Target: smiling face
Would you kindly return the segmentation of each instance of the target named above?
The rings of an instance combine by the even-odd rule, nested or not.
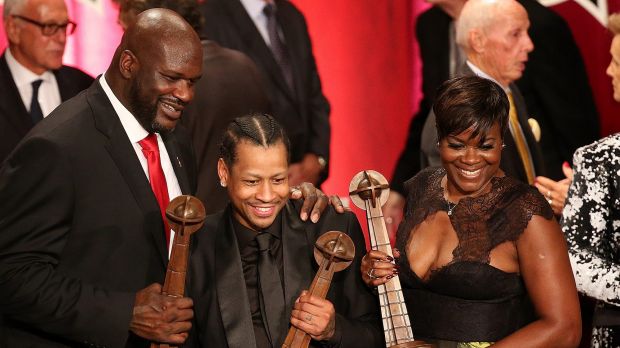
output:
[[[473,63],[496,80],[505,87],[517,80],[522,76],[528,57],[528,53],[535,49],[527,31],[530,25],[526,10],[521,5],[514,1],[510,1],[496,7],[494,20],[482,29],[479,44],[476,48],[478,57]]]
[[[137,58],[134,65],[137,69],[129,91],[129,109],[144,128],[150,132],[165,132],[173,130],[180,118],[185,105],[192,100],[194,84],[200,77],[202,72],[202,54],[199,48],[178,42],[171,41],[151,50],[145,50],[144,59]]]
[[[439,147],[442,164],[447,173],[447,190],[453,200],[457,200],[464,196],[475,196],[485,191],[491,179],[498,174],[503,142],[499,124],[495,123],[486,134],[482,134],[475,137],[471,137],[472,132],[471,128],[457,135],[449,135],[439,141]]]
[[[218,163],[218,173],[221,182],[227,186],[228,193],[234,210],[234,218],[245,226],[255,231],[260,231],[270,226],[286,203],[289,195],[288,172],[287,153],[285,145],[280,141],[267,147],[252,144],[246,140],[242,140],[235,146],[236,158],[230,169],[221,158]]]
[[[39,75],[49,70],[61,68],[66,41],[66,31],[60,30],[50,36],[43,35],[40,27],[17,17],[8,16],[5,26],[10,45],[11,52],[17,61],[31,71]],[[66,6],[63,0],[29,0],[18,13],[12,13],[44,24],[66,24],[69,20]]]
[[[613,96],[615,101],[620,102],[620,35],[615,35],[612,42],[610,50],[611,58],[610,64],[608,66],[606,71],[607,75],[611,77],[612,81],[613,91]]]

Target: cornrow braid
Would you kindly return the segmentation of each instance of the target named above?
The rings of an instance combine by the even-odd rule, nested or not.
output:
[[[220,156],[229,168],[237,159],[236,146],[242,141],[247,141],[254,145],[261,146],[266,148],[279,142],[284,143],[287,154],[287,162],[290,162],[290,145],[289,140],[284,130],[278,122],[271,115],[254,113],[238,117],[231,122],[224,133],[220,146]]]

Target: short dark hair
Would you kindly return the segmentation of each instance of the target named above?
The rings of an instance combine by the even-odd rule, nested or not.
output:
[[[290,142],[283,128],[272,116],[265,114],[254,113],[235,118],[228,126],[224,133],[220,147],[220,156],[229,168],[232,166],[237,159],[236,145],[245,140],[252,144],[266,148],[277,143],[282,142],[285,146],[287,157],[287,163],[290,163]]]
[[[465,76],[451,79],[445,82],[438,88],[436,101],[433,108],[436,118],[436,124],[438,139],[440,140],[450,135],[456,135],[472,128],[472,137],[485,134],[498,122],[503,137],[507,128],[510,105],[505,91],[496,83],[488,79],[475,76]]]
[[[136,15],[146,10],[154,8],[163,8],[171,10],[178,13],[182,17],[200,34],[204,23],[204,19],[200,11],[197,0],[115,0],[119,3],[121,12],[132,12]]]

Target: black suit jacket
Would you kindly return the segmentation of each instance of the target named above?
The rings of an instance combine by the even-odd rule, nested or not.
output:
[[[546,175],[546,169],[539,145],[536,141],[529,125],[527,115],[528,115],[524,100],[517,86],[514,83],[509,85],[512,93],[519,123],[523,131],[532,160],[536,175]],[[525,183],[528,183],[527,175],[513,137],[509,129],[507,129],[503,139],[505,147],[502,152],[500,167],[507,175],[515,178]],[[421,140],[421,150],[422,154],[421,163],[422,168],[429,166],[437,166],[441,165],[439,152],[436,144],[438,140],[435,123],[435,113],[431,110],[423,129]],[[474,75],[473,71],[466,65],[459,70],[458,75]]]
[[[516,83],[524,97],[529,117],[535,118],[539,123],[542,135],[540,144],[547,175],[556,180],[563,178],[561,167],[563,161],[571,161],[575,149],[599,138],[599,127],[598,116],[583,61],[567,24],[558,14],[534,0],[518,0],[524,7],[528,13],[531,25],[529,32],[535,48],[529,55],[529,60],[523,75]],[[391,184],[392,189],[404,194],[403,183],[419,171],[420,143],[422,129],[434,101],[436,91],[440,84],[449,78],[449,28],[452,18],[435,5],[417,18],[416,31],[423,67],[423,78],[422,89],[424,96],[420,104],[418,112],[411,121],[405,146],[395,166]]]
[[[239,0],[210,0],[205,2],[202,8],[205,19],[205,33],[207,38],[214,40],[223,46],[244,52],[254,61],[259,68],[266,83],[268,95],[272,105],[273,115],[284,127],[291,141],[291,162],[299,162],[305,153],[314,153],[328,159],[329,153],[330,131],[329,116],[330,106],[321,89],[321,84],[312,50],[311,42],[303,14],[287,0],[276,0],[278,22],[282,31],[289,53],[295,90],[288,87],[283,75],[270,50],[252,20]]]
[[[300,295],[301,291],[309,288],[318,267],[313,256],[313,246],[318,237],[327,231],[334,230],[345,232],[353,239],[356,249],[355,260],[348,268],[335,274],[327,297],[334,305],[336,312],[336,335],[341,335],[339,347],[385,347],[381,328],[378,300],[362,282],[359,270],[361,257],[365,254],[365,243],[358,221],[353,213],[337,214],[331,207],[324,213],[318,223],[302,222],[298,217],[297,209],[290,201],[282,211],[283,217],[282,244],[287,323],[282,327],[289,327],[290,316],[295,299]],[[195,322],[188,346],[209,347],[251,348],[256,346],[252,321],[238,246],[232,224],[232,211],[230,207],[223,212],[207,217],[204,230],[194,235],[188,278],[188,295],[194,299]]]
[[[219,158],[219,147],[224,130],[235,117],[242,116],[251,112],[270,113],[270,105],[257,67],[246,55],[241,52],[222,47],[213,41],[203,41],[203,73],[202,77],[195,86],[195,97],[185,110],[183,115],[182,122],[190,132],[197,158],[198,180],[196,196],[202,200],[208,214],[222,210],[228,203],[227,191],[219,185],[219,178],[217,174],[217,162]]]
[[[22,141],[0,169],[0,287],[0,311],[5,319],[0,346],[11,347],[141,346],[145,343],[128,332],[136,291],[154,282],[163,283],[167,261],[163,222],[157,202],[134,150],[110,102],[97,81],[84,92],[62,104],[48,117],[38,123]],[[178,127],[164,139],[181,189],[185,193],[194,192],[193,157],[188,136]]]
[[[33,122],[28,111],[22,100],[16,85],[7,64],[5,54],[0,57],[0,84],[2,87],[2,93],[0,93],[0,162],[1,164],[19,142],[33,126]],[[62,102],[68,100],[92,84],[93,78],[86,74],[80,70],[67,66],[63,66],[59,69],[53,71],[56,78]]]

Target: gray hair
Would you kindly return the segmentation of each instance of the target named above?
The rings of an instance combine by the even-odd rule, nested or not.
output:
[[[3,15],[3,21],[6,22],[7,18],[11,15],[18,14],[16,13],[21,12],[22,8],[27,4],[28,0],[4,0]]]
[[[456,43],[467,51],[470,48],[469,35],[473,30],[480,30],[484,32],[496,21],[498,13],[502,3],[506,3],[506,0],[468,0],[464,6],[459,17],[456,22]]]

